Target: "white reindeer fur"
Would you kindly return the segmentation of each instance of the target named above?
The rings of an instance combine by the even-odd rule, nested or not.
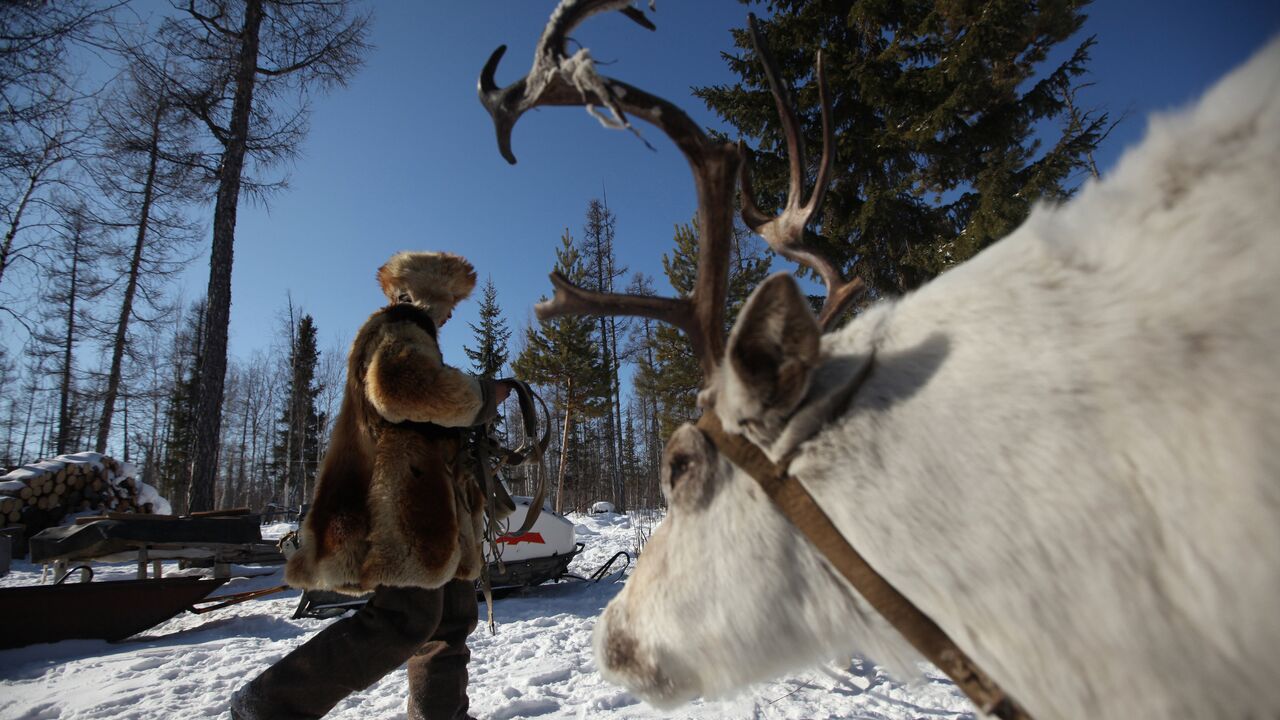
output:
[[[769,414],[790,416],[791,426],[758,438],[777,457],[805,438],[791,470],[820,501],[849,542],[1037,718],[1280,718],[1280,41],[1275,41],[1188,111],[1152,120],[1146,139],[1102,182],[1088,184],[1065,207],[1038,206],[1020,230],[911,295],[873,308],[824,341],[809,398],[827,397],[873,356],[872,370],[842,418],[817,427],[825,412],[760,407],[728,362],[712,390],[726,428],[769,427]],[[656,703],[670,705],[700,694],[716,694],[852,650],[901,657],[902,641],[828,570],[746,477],[706,447],[700,433],[686,426],[668,446],[698,460],[691,471],[711,497],[700,505],[673,497],[668,518],[653,536],[629,584],[606,610],[595,636],[602,672]],[[735,334],[754,316],[748,304]]]

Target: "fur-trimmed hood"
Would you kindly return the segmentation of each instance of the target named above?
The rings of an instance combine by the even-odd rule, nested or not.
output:
[[[394,254],[377,272],[377,279],[384,293],[392,303],[401,301],[403,294],[408,294],[413,301],[424,306],[437,326],[443,325],[456,305],[469,296],[476,284],[476,274],[472,265],[463,257],[447,252],[406,252]]]

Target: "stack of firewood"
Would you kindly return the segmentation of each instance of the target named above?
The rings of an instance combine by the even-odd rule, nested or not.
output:
[[[133,466],[96,453],[78,453],[41,461],[15,469],[0,477],[0,527],[24,525],[28,535],[60,522],[68,514],[86,511],[104,511],[148,513],[169,511],[167,504],[152,487],[136,480]]]

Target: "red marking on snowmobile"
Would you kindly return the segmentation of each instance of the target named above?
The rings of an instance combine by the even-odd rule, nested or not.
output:
[[[519,536],[505,535],[498,538],[497,542],[514,546],[525,542],[533,544],[546,544],[542,534],[535,532],[528,532]]]

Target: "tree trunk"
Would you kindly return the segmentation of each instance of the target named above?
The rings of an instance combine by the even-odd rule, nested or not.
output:
[[[27,406],[25,416],[23,433],[21,443],[18,451],[21,456],[16,459],[19,465],[23,464],[27,451],[31,423],[31,419],[36,400],[36,396],[39,391],[39,384],[31,378],[30,393],[27,399]]]
[[[28,177],[28,182],[21,198],[16,207],[2,244],[0,244],[0,280],[2,280],[4,273],[8,266],[14,242],[21,225],[22,218],[43,176],[55,164],[48,161],[57,138],[52,138],[46,145],[39,162],[34,170]]]
[[[246,469],[246,451],[248,442],[250,397],[248,383],[246,383],[244,414],[244,419],[241,430],[238,470],[234,485],[233,502],[235,506],[239,506],[247,502],[247,494],[245,485]]]
[[[234,238],[239,194],[248,138],[258,55],[259,34],[263,18],[263,0],[247,0],[235,79],[236,85],[228,137],[222,157],[214,216],[204,342],[201,355],[201,378],[197,394],[189,510],[194,511],[213,510],[221,411],[226,370]]]
[[[116,329],[112,352],[112,361],[108,376],[101,417],[95,447],[96,452],[105,454],[122,372],[123,353],[127,337],[127,331],[139,277],[141,260],[147,237],[154,192],[154,185],[158,164],[161,120],[165,109],[164,102],[159,102],[152,117],[147,174],[145,178],[142,202],[139,213],[137,231],[126,285]]]
[[[122,409],[123,415],[123,425],[122,429],[123,445],[123,462],[129,463],[130,459],[129,434],[129,412],[128,397],[126,394],[123,398],[123,405]]]
[[[616,510],[620,513],[626,513],[626,484],[622,466],[624,457],[626,457],[623,434],[621,396],[620,365],[618,350],[618,318],[610,318],[612,363],[611,370],[611,384],[613,396],[613,410],[616,430],[615,437],[609,441],[616,443],[615,453],[618,459],[616,473],[617,482],[615,490],[615,500]]]
[[[563,515],[564,497],[564,487],[566,472],[569,437],[571,429],[572,403],[566,402],[565,420],[563,429],[557,478],[555,509],[556,514]],[[566,392],[566,398],[570,397],[572,385],[572,377],[567,381]]]
[[[66,454],[71,431],[70,404],[75,323],[76,296],[78,292],[78,264],[82,230],[77,217],[73,238],[68,307],[63,352],[63,363],[60,392],[58,428],[57,432],[55,450],[58,455]]]

